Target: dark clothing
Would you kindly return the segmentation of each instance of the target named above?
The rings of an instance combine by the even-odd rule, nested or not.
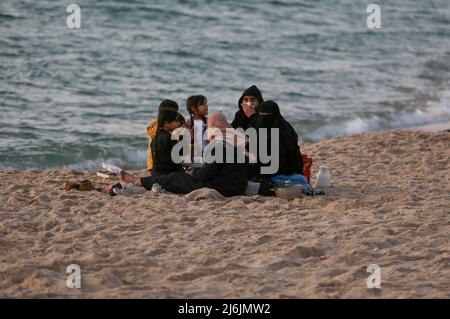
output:
[[[282,129],[283,130],[290,131],[292,136],[295,134],[295,140],[290,141],[280,136],[279,147],[280,164],[278,172],[274,175],[289,175],[297,173],[303,175],[303,161],[298,142],[297,134],[290,124],[286,121],[286,128],[280,128],[280,133]]]
[[[154,175],[141,178],[141,183],[147,190],[151,190],[151,189],[155,183],[159,184],[166,190],[173,193],[180,194],[186,194],[203,187],[206,187],[203,182],[199,181],[183,171],[179,172],[174,172],[169,174],[163,175]]]
[[[249,117],[246,116],[243,110],[240,110],[235,113],[234,121],[230,124],[236,129],[237,128],[242,128],[246,130],[250,127],[255,127],[256,122],[257,118],[257,113],[253,114]]]
[[[160,129],[156,134],[154,139],[152,140],[151,145],[152,154],[153,162],[152,175],[163,175],[183,170],[181,163],[179,164],[174,163],[171,156],[171,152],[173,147],[177,142],[176,140],[172,140],[170,133],[162,129]]]
[[[168,191],[179,194],[186,194],[197,189],[204,187],[213,188],[226,197],[240,195],[244,195],[247,185],[247,164],[243,163],[236,163],[236,148],[234,152],[235,156],[233,163],[225,163],[227,147],[222,141],[212,142],[214,143],[223,143],[223,153],[224,157],[221,164],[220,161],[210,163],[206,163],[200,168],[195,169],[191,175],[184,172],[177,172],[166,175],[151,176],[141,178],[141,183],[146,189],[150,190],[155,182],[159,184]],[[213,146],[210,142],[209,147]]]
[[[269,154],[271,154],[271,141],[270,128],[279,128],[279,139],[277,142],[279,146],[279,166],[278,171],[271,176],[280,175],[303,174],[303,161],[298,142],[298,138],[297,134],[293,128],[283,117],[280,112],[278,105],[272,101],[266,101],[259,106],[259,112],[256,124],[256,129],[264,128],[268,128],[267,137],[267,149]],[[261,164],[260,162],[259,166],[269,166],[269,164]]]
[[[238,195],[243,195],[246,189],[248,180],[247,171],[247,164],[243,163],[218,163],[214,162],[209,164],[205,163],[202,167],[194,170],[192,176],[198,180],[206,184],[207,186],[216,190],[223,195],[228,197]]]
[[[242,108],[242,103],[244,96],[253,96],[258,99],[259,103],[260,104],[264,102],[262,95],[259,89],[254,85],[245,90],[239,100],[238,103],[239,110],[235,114],[235,116],[231,124],[233,128],[242,128],[245,130],[250,127],[255,127],[257,118],[257,114],[254,114],[249,117],[246,116]]]

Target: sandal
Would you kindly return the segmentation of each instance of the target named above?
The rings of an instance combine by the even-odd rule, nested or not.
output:
[[[76,189],[82,191],[86,191],[97,190],[92,183],[88,180],[83,180],[79,182],[81,183],[70,182],[66,182],[64,185],[64,189],[67,191],[71,190],[72,189]]]

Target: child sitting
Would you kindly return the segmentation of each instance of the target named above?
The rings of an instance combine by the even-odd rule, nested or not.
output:
[[[172,109],[163,108],[159,112],[157,125],[158,129],[155,136],[151,142],[152,159],[153,163],[152,171],[152,175],[159,175],[168,174],[172,172],[182,171],[183,169],[181,163],[179,164],[174,163],[171,154],[173,146],[178,142],[172,139],[171,135],[172,131],[181,126],[181,122],[179,113]]]
[[[151,143],[155,136],[158,130],[158,118],[153,118],[155,119],[152,119],[149,125],[146,130],[149,137],[148,148],[147,169],[152,172],[153,165],[152,152],[151,147]],[[171,109],[178,112],[179,107],[177,103],[175,101],[168,99],[164,99],[160,104],[159,106],[158,113],[163,109]],[[181,115],[180,119],[182,119],[184,125],[184,117],[183,119]]]

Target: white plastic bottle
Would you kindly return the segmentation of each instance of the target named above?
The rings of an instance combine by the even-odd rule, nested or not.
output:
[[[113,191],[116,195],[129,196],[143,193],[147,190],[143,187],[141,186],[131,185],[133,184],[127,184],[129,185],[122,186],[122,188],[115,187],[114,186]]]
[[[314,187],[318,187],[319,188],[323,187],[327,187],[331,186],[331,177],[329,169],[327,165],[321,165],[319,169],[319,171],[316,177],[316,179]]]

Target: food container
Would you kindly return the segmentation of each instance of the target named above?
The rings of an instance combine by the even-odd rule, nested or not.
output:
[[[245,192],[246,195],[249,196],[258,194],[260,186],[260,183],[257,182],[253,182],[249,181]]]

